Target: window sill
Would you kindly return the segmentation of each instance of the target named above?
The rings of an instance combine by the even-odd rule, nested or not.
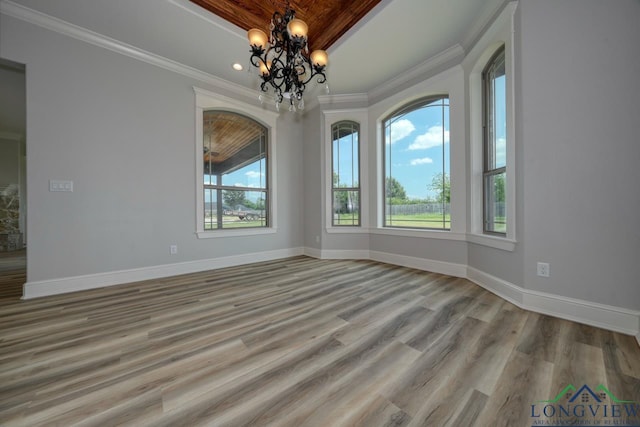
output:
[[[328,234],[366,234],[370,232],[370,229],[360,226],[345,226],[339,227],[334,226],[325,228]]]
[[[448,231],[412,229],[379,228],[378,228],[368,230],[371,234],[384,235],[408,237],[412,237],[436,239],[459,241],[466,241],[466,235],[462,233],[459,233]]]
[[[507,238],[484,235],[476,234],[467,234],[467,240],[471,243],[477,244],[494,248],[506,251],[513,252],[515,248],[517,241]]]
[[[277,232],[277,228],[248,228],[246,229],[232,229],[209,231],[200,231],[196,232],[198,239],[220,238],[235,237],[246,236],[263,235],[274,234]]]

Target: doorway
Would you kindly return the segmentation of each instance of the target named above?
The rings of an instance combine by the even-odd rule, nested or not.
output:
[[[26,238],[27,234],[26,175],[26,80],[25,65],[2,58],[0,58],[0,91],[3,95],[0,99],[0,301],[16,299],[21,298],[26,278]]]

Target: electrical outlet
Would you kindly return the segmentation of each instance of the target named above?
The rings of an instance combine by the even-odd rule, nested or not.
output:
[[[173,255],[177,254],[178,249],[177,245],[171,245],[170,248],[170,254]]]
[[[541,277],[549,277],[550,275],[550,264],[548,263],[538,262],[537,265],[537,275]]]

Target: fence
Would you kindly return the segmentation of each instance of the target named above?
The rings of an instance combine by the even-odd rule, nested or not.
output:
[[[435,202],[433,203],[411,204],[395,205],[386,205],[386,215],[409,215],[433,213],[438,214],[450,214],[450,204],[446,203],[444,204]],[[506,206],[505,202],[496,202],[493,206],[493,217],[503,218],[506,217]]]
[[[450,203],[439,203],[436,202],[432,203],[411,204],[393,205],[386,205],[386,215],[405,215],[428,214],[450,214]]]

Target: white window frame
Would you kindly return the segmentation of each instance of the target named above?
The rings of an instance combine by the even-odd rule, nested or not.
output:
[[[375,137],[375,195],[375,212],[371,222],[376,225],[369,230],[371,234],[380,235],[435,239],[455,241],[465,241],[467,237],[467,199],[466,144],[464,81],[464,69],[460,66],[454,66],[400,92],[394,94],[375,104],[370,107],[370,116],[375,119],[375,128],[370,131]],[[383,227],[384,191],[384,180],[385,172],[384,165],[383,120],[395,111],[418,100],[444,94],[449,96],[450,155],[451,207],[451,230],[425,229],[411,229]]]
[[[507,251],[514,251],[516,243],[516,171],[515,150],[514,59],[514,16],[518,3],[514,1],[508,4],[476,44],[464,61],[464,65],[470,69],[469,76],[469,132],[471,175],[470,186],[470,229],[468,238],[470,242]],[[486,234],[483,227],[484,215],[483,170],[484,163],[483,98],[483,90],[482,73],[488,63],[502,44],[505,48],[505,64],[507,116],[506,195],[507,224],[506,235]]]
[[[323,135],[322,139],[324,146],[323,184],[325,197],[324,202],[324,215],[325,229],[327,233],[369,233],[369,224],[368,165],[368,140],[367,136],[368,130],[368,110],[364,108],[353,109],[329,110],[323,112]],[[332,174],[332,125],[344,121],[351,121],[359,124],[360,128],[358,141],[359,145],[360,207],[360,226],[333,226],[332,221],[333,214],[332,209],[332,191],[333,187]]]
[[[490,218],[495,224],[495,213],[489,214],[495,207],[490,204],[490,194],[493,195],[493,189],[489,188],[489,183],[488,179],[503,173],[508,177],[508,170],[506,166],[506,160],[504,166],[496,166],[495,154],[490,155],[496,148],[495,134],[496,122],[495,111],[489,111],[490,107],[494,107],[494,102],[497,98],[493,88],[494,81],[488,74],[490,70],[489,66],[494,67],[500,57],[504,63],[505,52],[505,48],[502,44],[487,62],[482,74],[483,80],[483,140],[483,233],[500,237],[506,237],[506,232],[491,230],[487,230]],[[507,216],[505,225],[508,224],[509,219]]]
[[[382,191],[380,197],[383,207],[381,214],[382,216],[380,226],[386,230],[408,230],[413,233],[414,231],[430,231],[451,233],[452,220],[450,214],[450,228],[446,229],[444,228],[440,229],[433,227],[408,227],[392,226],[386,225],[386,180],[388,171],[386,169],[387,143],[385,136],[386,123],[399,115],[403,115],[425,108],[432,108],[430,104],[439,100],[446,99],[447,103],[446,107],[450,117],[450,112],[451,100],[448,93],[441,93],[417,99],[402,105],[396,110],[392,112],[380,121],[383,149],[381,149],[383,166],[381,188]],[[451,165],[452,161],[450,159],[449,168],[449,180],[452,175]],[[451,131],[451,119],[449,119],[449,131]],[[451,159],[451,150],[448,157]],[[448,146],[451,149],[451,141]],[[440,108],[444,109],[444,104]],[[450,213],[451,211],[451,203],[450,205]]]
[[[349,120],[343,120],[332,123],[331,128],[331,151],[331,184],[332,188],[331,207],[331,218],[332,227],[360,227],[362,219],[361,208],[361,190],[360,186],[362,171],[360,163],[360,133],[361,135],[360,123]],[[353,134],[357,135],[356,149],[357,157],[355,171],[352,163],[351,173],[356,175],[356,180],[351,187],[340,187],[340,182],[336,183],[333,181],[336,168],[340,168],[340,162],[334,163],[336,155],[340,156],[341,151],[339,147],[337,152],[334,150],[336,142],[334,130],[336,126],[348,126],[355,131],[351,133],[352,153],[353,151]],[[352,224],[346,225],[336,224],[335,204],[336,200],[336,193],[341,191],[356,192],[358,200],[358,213],[357,224]],[[338,181],[340,181],[340,174],[338,171]]]
[[[194,86],[195,98],[195,156],[196,186],[196,234],[198,238],[218,238],[270,234],[277,232],[277,223],[276,206],[277,196],[275,174],[276,154],[276,126],[278,114],[274,112],[203,89]],[[268,227],[206,230],[204,229],[204,183],[203,176],[204,172],[203,157],[203,111],[211,109],[217,109],[237,113],[250,118],[260,123],[266,127],[268,132],[267,147],[268,160],[267,165],[267,187],[269,204],[268,209]]]

